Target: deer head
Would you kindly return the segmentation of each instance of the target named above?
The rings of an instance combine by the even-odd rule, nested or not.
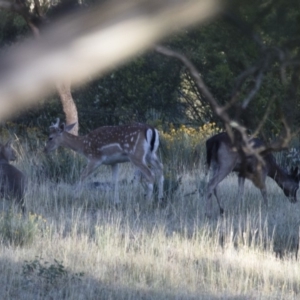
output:
[[[58,117],[57,120],[55,124],[53,122],[49,128],[50,130],[50,134],[44,150],[45,153],[48,153],[55,150],[56,149],[60,146],[62,145],[63,140],[63,136],[65,132],[67,132],[71,131],[76,124],[76,123],[71,124],[69,125],[65,125],[65,123],[61,123],[60,125],[60,120]]]

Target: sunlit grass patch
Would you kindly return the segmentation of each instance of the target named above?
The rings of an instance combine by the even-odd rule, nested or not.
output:
[[[2,243],[14,246],[14,247],[19,246],[30,245],[34,243],[35,239],[39,238],[41,234],[45,233],[47,230],[47,222],[42,216],[34,214],[28,214],[28,216],[24,216],[20,213],[16,213],[11,210],[7,212],[2,212],[0,215],[0,238]]]

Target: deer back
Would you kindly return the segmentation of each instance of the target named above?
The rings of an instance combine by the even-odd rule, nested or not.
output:
[[[149,138],[147,135],[147,129],[150,128],[143,124],[135,124],[131,125],[111,126],[103,126],[96,129],[88,134],[85,139],[86,143],[91,142],[89,143],[94,144],[99,147],[104,146],[111,144],[118,143],[121,148],[134,148],[135,144],[136,144],[138,139],[141,138],[144,140]],[[153,149],[154,146],[154,140],[150,137],[149,143]]]

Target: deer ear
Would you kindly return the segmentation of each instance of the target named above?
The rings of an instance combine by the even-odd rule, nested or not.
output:
[[[78,122],[74,122],[76,123],[70,124],[65,126],[65,123],[64,126],[64,131],[67,131],[68,132],[72,130],[76,124]]]
[[[65,123],[64,122],[60,124],[58,128],[59,133],[63,133],[61,132],[65,131]]]

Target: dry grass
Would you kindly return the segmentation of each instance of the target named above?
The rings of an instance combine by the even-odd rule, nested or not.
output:
[[[270,193],[270,208],[267,212],[261,204],[261,195],[249,182],[246,186],[246,193],[243,207],[236,211],[235,200],[237,189],[237,178],[231,175],[221,184],[220,191],[226,211],[224,218],[219,218],[216,200],[214,204],[213,219],[207,220],[204,216],[204,196],[198,193],[185,196],[197,188],[202,189],[205,185],[202,170],[184,173],[181,186],[169,199],[167,207],[163,209],[158,209],[143,201],[143,190],[134,190],[130,183],[124,184],[120,187],[122,203],[117,209],[111,204],[112,194],[108,191],[101,191],[87,186],[80,195],[75,194],[73,185],[60,181],[56,183],[42,176],[37,178],[35,169],[40,158],[25,155],[23,150],[19,167],[29,174],[29,188],[26,199],[28,210],[36,215],[26,216],[25,223],[30,219],[35,229],[32,242],[19,246],[8,242],[2,237],[0,243],[0,287],[0,299],[246,299],[298,299],[300,290],[300,269],[295,257],[298,241],[300,208],[298,204],[290,204],[281,191],[272,181],[268,182]],[[96,180],[105,181],[110,177],[110,168],[103,167],[99,169]],[[121,179],[131,178],[133,171],[127,164],[122,166]]]

